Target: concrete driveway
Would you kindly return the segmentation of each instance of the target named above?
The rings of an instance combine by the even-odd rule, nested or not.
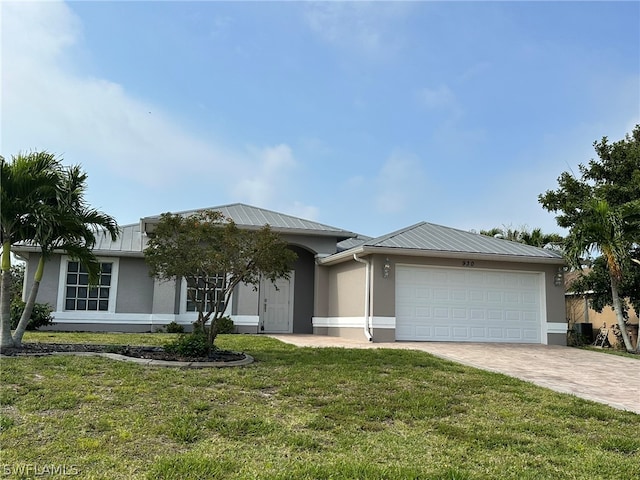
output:
[[[510,344],[423,342],[367,343],[369,342],[319,335],[269,335],[279,340],[299,346],[319,347],[370,348],[408,349],[424,351],[439,357],[474,367],[515,377],[559,392],[572,394],[579,397],[609,405],[618,409],[631,411],[640,414],[640,360],[619,356],[567,347],[538,345]]]

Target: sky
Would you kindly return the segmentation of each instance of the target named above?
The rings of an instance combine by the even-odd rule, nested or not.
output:
[[[87,201],[124,225],[138,222],[141,217],[240,202],[305,218],[365,235],[378,236],[423,221],[474,231],[495,227],[534,228],[561,233],[552,214],[541,208],[537,195],[557,187],[557,177],[594,157],[593,142],[606,136],[613,141],[622,139],[640,120],[640,2],[321,2],[113,1],[109,2],[1,1],[0,6],[1,51],[0,154],[7,159],[21,152],[46,150],[59,156],[65,165],[80,164],[88,175]]]

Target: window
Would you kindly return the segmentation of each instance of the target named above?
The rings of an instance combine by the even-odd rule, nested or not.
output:
[[[89,285],[89,275],[85,267],[79,261],[68,261],[67,266],[65,302],[65,310],[80,311],[108,311],[113,269],[113,263],[108,262],[100,263],[101,269],[98,285],[92,286]]]
[[[204,301],[204,311],[208,311],[216,304],[213,302],[219,302],[219,309],[224,310],[224,275],[216,275],[207,277],[199,277],[195,280],[190,279],[187,281],[186,312],[192,312],[197,311],[196,303],[200,303]]]

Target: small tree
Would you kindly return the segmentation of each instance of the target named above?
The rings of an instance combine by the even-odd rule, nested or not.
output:
[[[162,215],[144,252],[151,276],[164,280],[178,280],[183,279],[187,282],[189,298],[199,313],[193,328],[206,331],[208,348],[213,348],[218,331],[218,321],[223,315],[235,287],[241,283],[256,286],[263,277],[273,282],[280,277],[288,278],[296,255],[279,236],[266,225],[258,230],[241,229],[231,220],[216,211],[206,210],[189,216],[184,216],[168,213]]]
[[[632,253],[638,246],[640,236],[640,125],[636,125],[631,135],[626,135],[624,139],[611,144],[606,137],[593,145],[599,158],[579,167],[580,178],[569,172],[563,172],[558,179],[558,189],[550,190],[539,196],[539,201],[547,211],[557,213],[556,220],[559,226],[571,229],[564,242],[564,252],[571,265],[581,270],[585,256],[599,253],[604,258],[599,265],[606,267],[611,301],[626,349],[632,351],[632,345],[627,334],[624,315],[626,298],[620,294],[625,281],[625,273],[631,266]],[[635,348],[640,352],[640,341]]]

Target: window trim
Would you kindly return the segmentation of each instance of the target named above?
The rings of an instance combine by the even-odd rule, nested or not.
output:
[[[187,281],[183,276],[180,283],[180,301],[179,314],[181,318],[193,319],[193,320],[197,319],[198,314],[198,310],[192,311],[188,311],[187,308],[188,297],[187,294]],[[225,305],[225,309],[222,316],[231,315],[231,307],[233,300],[234,292],[232,292],[228,303]]]
[[[56,311],[67,314],[80,315],[90,317],[98,315],[102,315],[116,312],[116,305],[119,270],[119,258],[111,257],[96,257],[100,263],[112,263],[111,280],[108,301],[108,310],[66,310],[66,293],[68,266],[70,261],[76,261],[67,255],[61,255],[60,263],[58,288],[57,305]]]

